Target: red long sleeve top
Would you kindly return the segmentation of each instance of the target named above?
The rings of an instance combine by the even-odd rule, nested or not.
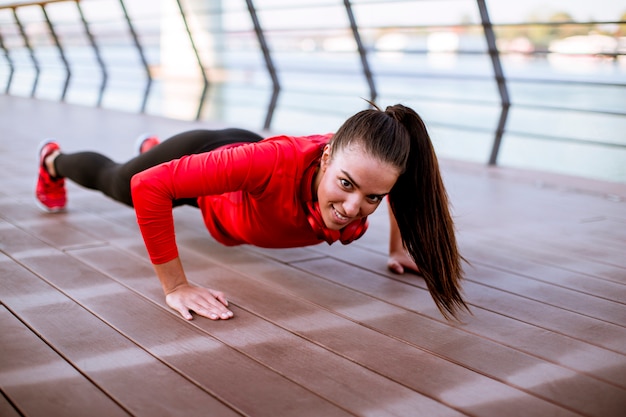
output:
[[[276,248],[296,247],[316,244],[322,241],[308,222],[303,196],[311,193],[302,190],[311,190],[311,180],[303,180],[305,172],[321,155],[332,134],[301,137],[278,136],[255,143],[219,149],[211,152],[186,156],[151,168],[137,174],[131,180],[132,196],[139,226],[151,260],[155,264],[164,263],[178,257],[172,210],[172,199],[196,198],[208,231],[218,241],[225,245],[251,244],[259,247]]]

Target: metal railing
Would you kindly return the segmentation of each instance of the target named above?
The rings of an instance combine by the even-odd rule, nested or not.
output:
[[[486,0],[407,1],[329,0],[290,2],[259,0],[179,0],[159,3],[136,0],[50,0],[0,5],[0,83],[4,82],[4,94],[73,102],[183,118],[231,122],[257,129],[288,131],[331,131],[348,115],[367,105],[360,97],[379,102],[405,102],[420,111],[440,140],[442,154],[497,165],[503,144],[514,147],[533,142],[546,149],[558,143],[618,152],[618,161],[626,161],[626,115],[625,43],[611,50],[585,51],[551,51],[547,44],[502,47],[501,41],[517,41],[508,32],[548,31],[553,39],[568,38],[566,34],[609,27],[626,28],[626,22],[620,19],[593,22],[557,21],[493,23]],[[608,75],[553,74],[545,63],[554,57],[572,60],[569,64],[592,60],[612,69]],[[440,22],[429,22],[420,11],[446,11],[447,6],[465,8],[469,14],[462,22],[439,12]],[[518,59],[531,64],[527,74],[510,63]],[[588,130],[570,127],[569,119],[588,125]],[[583,97],[578,102],[558,99],[563,95]],[[474,141],[462,151],[454,150],[464,141]],[[617,33],[616,42],[626,43]],[[590,97],[605,97],[593,103]]]

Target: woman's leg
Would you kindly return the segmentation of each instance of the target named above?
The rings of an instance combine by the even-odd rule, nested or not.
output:
[[[59,154],[54,161],[54,168],[58,177],[65,177],[84,187],[100,191],[117,201],[132,206],[132,201],[130,189],[130,181],[133,175],[153,166],[187,155],[211,151],[217,148],[231,143],[256,142],[263,138],[257,134],[243,129],[226,129],[222,130],[196,130],[180,133],[164,141],[147,152],[137,156],[124,163],[117,163],[105,156],[94,152],[83,152],[68,154]],[[189,200],[174,202],[177,205],[194,202]]]

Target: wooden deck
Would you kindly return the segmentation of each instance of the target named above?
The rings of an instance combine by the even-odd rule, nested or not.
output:
[[[120,159],[131,155],[135,135],[148,130],[164,137],[198,124],[0,95],[0,389],[0,416],[317,416],[625,416],[626,407],[626,186],[453,162],[443,161],[445,179],[454,207],[463,255],[470,261],[464,289],[473,313],[458,323],[447,323],[438,312],[418,275],[397,276],[385,271],[387,228],[384,210],[374,216],[369,234],[353,245],[323,245],[295,250],[264,250],[250,247],[224,248],[209,237],[196,210],[186,207],[176,209],[177,234],[182,258],[191,281],[226,291],[236,315],[232,320],[218,322],[197,318],[188,323],[167,308],[142,244],[132,211],[93,192],[69,185],[69,211],[54,216],[40,212],[33,202],[37,144],[45,137],[56,137],[65,150],[96,149]]]

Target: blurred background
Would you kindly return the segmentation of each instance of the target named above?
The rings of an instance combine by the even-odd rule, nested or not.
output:
[[[376,101],[382,107],[400,102],[416,109],[424,117],[440,157],[540,170],[626,183],[626,2],[613,0],[386,0],[53,0],[40,2],[0,1],[0,94],[138,112],[186,120],[199,120],[283,134],[309,134],[335,131],[348,116],[369,106],[363,99]]]

